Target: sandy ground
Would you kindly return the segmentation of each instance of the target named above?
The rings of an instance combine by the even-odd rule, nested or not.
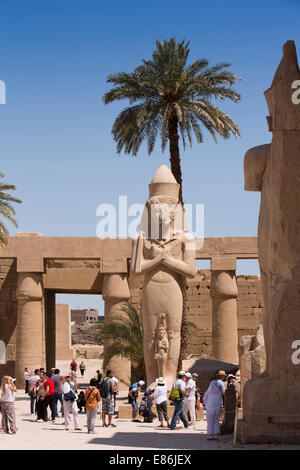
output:
[[[79,414],[79,421],[83,431],[76,431],[71,427],[70,431],[65,431],[63,418],[57,418],[55,424],[50,421],[46,423],[37,423],[30,413],[30,406],[29,397],[25,395],[24,390],[19,390],[16,395],[15,407],[17,418],[18,432],[14,435],[0,434],[0,450],[127,450],[162,450],[166,449],[177,450],[227,450],[232,449],[238,450],[261,449],[279,450],[283,449],[300,450],[300,446],[260,445],[243,446],[238,444],[233,449],[232,440],[232,436],[220,436],[219,441],[207,441],[206,428],[206,421],[197,421],[195,429],[183,429],[171,432],[166,428],[158,428],[157,419],[152,423],[134,423],[129,420],[120,420],[114,417],[112,422],[118,426],[114,428],[102,428],[99,413],[97,418],[95,430],[96,434],[92,435],[87,433],[85,414]],[[96,370],[101,367],[99,361],[93,360],[84,361],[87,367],[85,376],[78,379],[80,389],[84,389],[90,378],[94,376]],[[61,361],[56,364],[63,374],[68,371],[69,361]],[[117,403],[126,402],[125,396],[127,392],[123,392]]]

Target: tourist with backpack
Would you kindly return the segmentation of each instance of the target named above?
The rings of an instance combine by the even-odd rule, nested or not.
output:
[[[139,415],[144,417],[144,423],[152,423],[154,418],[156,418],[156,416],[154,412],[153,414],[152,407],[154,398],[153,394],[153,390],[147,389],[145,392],[140,404],[139,409]]]
[[[99,388],[101,399],[102,397],[102,427],[116,427],[116,425],[112,423],[112,419],[114,412],[114,395],[113,395],[117,388],[113,379],[113,375],[114,375],[112,370],[107,370],[106,377],[102,381]],[[106,423],[106,416],[108,416],[108,423]]]
[[[178,378],[174,381],[173,386],[170,393],[169,398],[174,404],[174,413],[171,422],[170,426],[170,430],[180,429],[182,428],[176,425],[178,418],[183,422],[185,428],[188,428],[189,426],[188,422],[184,414],[183,409],[183,401],[185,394],[185,389],[186,385],[184,380],[185,374],[184,370],[178,373]]]
[[[82,378],[84,375],[84,373],[86,369],[86,367],[83,361],[82,361],[79,366],[79,367],[81,374]]]
[[[114,414],[118,414],[117,397],[118,393],[119,395],[118,384],[119,382],[117,378],[113,376],[112,379],[113,385],[115,385],[115,391],[113,392],[114,404]]]
[[[89,434],[95,434],[94,428],[98,409],[98,405],[100,401],[100,395],[99,391],[96,387],[97,381],[94,377],[90,381],[90,386],[86,389],[84,393],[84,397],[86,402],[87,424],[87,429]]]
[[[70,414],[73,414],[74,426],[75,430],[81,430],[79,424],[78,415],[78,411],[76,401],[76,396],[74,392],[74,382],[71,381],[71,375],[70,373],[62,377],[63,395],[63,404],[64,414],[65,426],[65,430],[70,430]]]
[[[132,421],[135,422],[142,422],[137,418],[138,408],[138,393],[139,389],[146,383],[142,380],[138,381],[140,382],[136,382],[130,386],[128,396],[128,402],[131,404],[132,408]]]

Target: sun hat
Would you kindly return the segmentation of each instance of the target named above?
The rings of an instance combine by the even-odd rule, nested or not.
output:
[[[217,373],[218,376],[226,376],[227,375],[225,371],[221,370],[220,369]]]
[[[165,385],[165,379],[162,377],[160,377],[156,379],[156,383],[161,385]]]
[[[145,384],[146,383],[142,380],[141,380],[137,383],[141,386]]]
[[[232,374],[230,374],[227,376],[227,381],[229,378],[233,378],[236,379],[236,376]]]
[[[187,378],[191,378],[192,376],[190,372],[186,372],[188,373],[185,373],[185,375]]]

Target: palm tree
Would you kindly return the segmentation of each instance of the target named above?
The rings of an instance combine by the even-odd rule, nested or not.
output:
[[[238,103],[240,95],[231,87],[240,79],[227,69],[231,65],[226,62],[220,63],[209,67],[207,59],[200,59],[188,65],[189,43],[185,41],[177,42],[175,38],[162,42],[156,41],[156,48],[153,52],[151,60],[142,60],[142,65],[136,67],[132,73],[121,72],[112,74],[107,77],[107,82],[113,84],[113,88],[102,97],[105,104],[128,98],[130,105],[120,112],[115,121],[112,128],[112,133],[117,145],[117,153],[123,152],[136,156],[143,142],[147,140],[148,154],[152,153],[158,136],[160,137],[162,152],[169,145],[170,162],[171,170],[180,186],[179,198],[183,206],[181,163],[179,147],[179,139],[185,149],[187,141],[191,146],[193,134],[199,144],[203,141],[202,126],[206,129],[217,143],[217,136],[227,140],[232,134],[237,138],[240,134],[239,129],[227,114],[223,112],[214,104],[213,100],[221,101],[226,98]],[[179,364],[186,353],[188,337],[187,330],[187,311],[186,303],[187,287],[186,278],[181,278],[181,287],[183,294],[183,311],[181,333],[181,353]]]
[[[133,375],[141,379],[146,377],[144,364],[143,341],[143,326],[138,313],[134,306],[127,301],[122,309],[122,311],[127,315],[116,315],[111,318],[110,322],[104,325],[102,331],[99,333],[98,338],[99,342],[108,341],[109,345],[102,354],[101,357],[103,360],[103,369],[106,369],[109,362],[113,357],[118,356],[125,358],[130,359],[133,371]]]
[[[232,87],[236,81],[241,80],[226,69],[232,64],[225,62],[209,67],[207,59],[200,59],[188,65],[189,43],[184,40],[179,42],[172,38],[168,41],[156,42],[156,48],[153,52],[151,60],[142,60],[143,64],[135,68],[132,73],[121,72],[112,74],[107,77],[107,82],[116,85],[102,97],[105,104],[118,100],[128,99],[131,105],[120,112],[113,125],[112,133],[117,145],[117,153],[123,152],[136,156],[143,141],[147,140],[149,155],[153,151],[157,137],[160,135],[162,152],[169,141],[170,162],[171,170],[180,186],[180,200],[183,204],[182,191],[182,177],[179,147],[179,138],[185,149],[187,140],[191,146],[193,133],[198,143],[203,142],[202,126],[204,126],[217,142],[217,134],[226,140],[231,134],[237,137],[240,135],[239,129],[229,116],[212,103],[212,99],[222,100],[226,97],[235,102],[240,101],[240,96]]]
[[[0,182],[0,215],[9,221],[13,225],[16,227],[18,226],[16,221],[14,217],[15,215],[15,211],[11,204],[12,203],[21,203],[21,200],[18,199],[11,196],[7,191],[11,191],[16,189],[15,185],[11,185]],[[4,246],[7,245],[8,239],[9,234],[7,229],[3,222],[0,219],[0,246]],[[0,172],[0,178],[2,178],[6,175]]]

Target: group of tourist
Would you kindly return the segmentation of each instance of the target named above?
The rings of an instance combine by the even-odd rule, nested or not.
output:
[[[66,398],[67,394],[70,390],[70,383],[75,394],[77,391],[77,384],[76,375],[72,370],[69,374],[62,376],[59,369],[52,368],[49,373],[42,368],[39,369],[35,369],[33,375],[29,377],[28,392],[30,399],[30,411],[32,416],[36,416],[36,421],[39,422],[48,421],[48,409],[50,410],[51,418],[53,424],[58,416],[58,403],[60,403],[60,410],[61,416],[67,420],[69,416],[65,416],[65,409],[69,409]]]
[[[36,369],[30,374],[27,367],[24,372],[25,392],[30,396],[30,412],[37,422],[46,422],[50,420],[55,424],[55,420],[59,415],[58,410],[60,402],[60,414],[64,419],[65,429],[69,431],[71,424],[70,416],[73,415],[74,429],[81,431],[78,414],[83,412],[87,415],[87,433],[95,433],[94,429],[100,402],[102,402],[101,418],[103,427],[116,427],[112,420],[116,410],[116,400],[118,392],[118,381],[112,370],[107,370],[105,378],[98,369],[95,376],[90,379],[89,386],[78,394],[78,386],[76,373],[77,365],[72,361],[69,372],[62,376],[59,369],[52,369],[49,373],[42,368]],[[181,429],[180,421],[185,428],[196,426],[196,410],[200,408],[200,392],[196,385],[198,374],[180,371],[170,391],[163,377],[158,377],[154,387],[147,388],[139,405],[138,394],[146,383],[142,380],[134,383],[129,387],[128,400],[132,408],[132,422],[142,422],[137,418],[138,414],[144,418],[144,422],[151,423],[156,416],[160,423],[159,427],[164,427],[164,421],[171,431]],[[217,440],[220,432],[220,419],[225,396],[228,392],[235,394],[235,399],[239,395],[235,385],[236,377],[230,374],[226,377],[225,371],[219,371],[211,382],[203,397],[203,401],[206,411],[208,440]],[[3,376],[1,385],[2,432],[13,434],[17,432],[16,419],[14,407],[14,396],[17,391],[14,378],[7,376]],[[168,413],[168,399],[174,406],[173,416],[170,420]],[[153,412],[152,407],[155,401],[157,415]]]
[[[160,423],[160,427],[164,427],[164,420],[167,424],[167,427],[171,430],[175,430],[182,429],[179,422],[182,422],[184,428],[194,427],[196,422],[196,410],[200,408],[200,391],[197,387],[197,383],[198,374],[188,372],[180,371],[170,391],[167,387],[163,377],[156,378],[156,387],[147,389],[141,402],[138,413],[144,417],[144,422],[152,422],[155,415],[152,410],[153,401],[155,400],[158,419]],[[203,401],[206,411],[207,428],[208,440],[218,440],[220,432],[220,423],[225,397],[225,404],[227,398],[227,405],[223,421],[224,428],[226,428],[226,432],[234,432],[234,423],[237,401],[239,397],[239,388],[236,383],[236,377],[232,374],[227,375],[225,371],[220,370],[211,382],[203,397]],[[130,387],[128,397],[132,407],[132,421],[136,422],[140,421],[136,418],[138,411],[137,397],[139,389],[144,385],[144,380],[135,383]],[[168,398],[174,406],[174,410],[171,423],[168,414]]]
[[[194,426],[196,422],[196,409],[200,404],[200,393],[196,385],[198,374],[194,373],[180,371],[171,391],[168,390],[164,377],[160,377],[156,379],[155,388],[151,388],[147,389],[141,402],[139,409],[139,414],[144,417],[144,422],[152,422],[155,415],[152,410],[154,400],[156,405],[157,416],[160,423],[160,427],[164,427],[164,420],[167,424],[167,427],[172,430],[179,429],[176,425],[179,418],[181,419],[185,427]],[[138,408],[138,403],[137,399],[140,388],[144,385],[144,380],[135,383],[130,387],[128,397],[132,407],[132,421],[137,422],[141,421],[137,418]],[[170,424],[168,413],[168,400],[170,399],[174,406],[174,413]]]
[[[30,396],[30,411],[32,416],[36,416],[35,422],[46,422],[50,420],[54,423],[56,418],[59,417],[58,408],[60,401],[60,412],[62,417],[64,417],[65,429],[69,431],[71,424],[70,418],[73,414],[74,430],[82,430],[79,424],[78,414],[83,411],[87,414],[87,428],[89,433],[94,433],[94,428],[100,400],[102,400],[102,427],[115,427],[116,425],[112,423],[112,417],[115,412],[116,404],[116,396],[118,393],[118,380],[114,375],[113,371],[107,370],[106,377],[102,380],[102,373],[97,369],[95,376],[90,381],[88,388],[84,391],[80,391],[77,398],[78,386],[76,372],[77,368],[72,360],[70,367],[70,372],[62,376],[59,369],[51,369],[50,373],[41,368],[36,370],[30,375],[27,367],[24,371],[25,387],[25,392]],[[14,395],[17,391],[14,383],[16,379],[6,376],[2,378],[1,393],[2,431],[6,433],[16,433],[17,429],[16,424],[16,419],[14,407]]]

